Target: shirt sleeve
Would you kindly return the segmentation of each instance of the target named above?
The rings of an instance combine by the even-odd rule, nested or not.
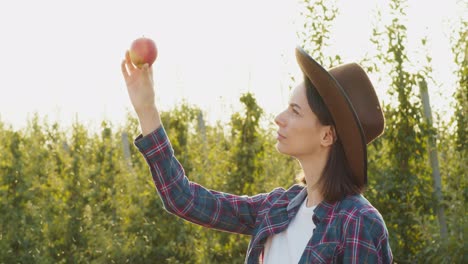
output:
[[[268,194],[261,194],[254,196],[239,196],[207,189],[200,185],[190,181],[185,175],[184,170],[180,163],[176,158],[172,147],[163,127],[162,126],[144,137],[140,136],[136,138],[135,144],[146,160],[150,168],[153,180],[164,206],[167,211],[191,222],[204,226],[224,231],[245,234],[252,234],[255,224],[257,213],[261,205],[268,196]]]
[[[388,231],[382,218],[378,212],[369,212],[358,216],[349,222],[345,233],[346,235],[344,245],[343,263],[377,263],[381,264],[392,263],[393,258],[388,239]]]

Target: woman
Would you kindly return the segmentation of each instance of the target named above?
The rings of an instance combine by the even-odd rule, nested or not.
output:
[[[288,108],[276,117],[275,121],[278,126],[277,151],[295,157],[303,169],[303,185],[294,185],[287,190],[278,188],[269,193],[248,197],[209,190],[187,179],[182,167],[175,157],[161,121],[155,102],[152,69],[146,65],[140,70],[131,63],[128,52],[121,66],[130,98],[139,119],[142,133],[134,142],[149,164],[156,187],[167,211],[187,220],[210,228],[252,236],[247,252],[245,263],[392,263],[392,258],[387,229],[381,215],[361,194],[367,182],[367,160],[366,145],[383,133],[384,118],[374,89],[365,72],[356,64],[345,64],[326,71],[299,46],[296,50],[297,61],[304,74],[304,81],[294,89]]]

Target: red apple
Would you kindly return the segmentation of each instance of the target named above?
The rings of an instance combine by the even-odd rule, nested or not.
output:
[[[130,58],[133,64],[139,68],[140,68],[146,63],[148,63],[150,67],[156,59],[157,55],[157,48],[155,43],[151,38],[142,37],[133,41],[130,48],[129,52],[130,54]]]

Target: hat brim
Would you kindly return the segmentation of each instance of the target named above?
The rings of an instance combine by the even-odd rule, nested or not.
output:
[[[365,138],[358,116],[349,99],[345,91],[336,79],[307,53],[300,47],[296,47],[296,57],[299,65],[302,71],[315,87],[326,105],[334,121],[337,134],[342,143],[346,158],[355,179],[358,183],[363,185],[367,184],[367,150]]]

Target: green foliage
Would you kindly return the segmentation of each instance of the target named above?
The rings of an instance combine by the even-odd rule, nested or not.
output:
[[[254,195],[257,188],[254,187],[255,180],[264,174],[263,167],[259,165],[264,155],[264,146],[259,137],[260,131],[259,122],[263,111],[257,104],[255,99],[252,94],[248,93],[241,96],[240,101],[245,105],[245,112],[242,117],[238,112],[231,117],[232,129],[232,140],[234,143],[234,147],[231,151],[233,155],[233,162],[235,165],[229,178],[227,191],[235,193],[240,193],[250,195]]]
[[[459,184],[465,181],[446,173],[451,170],[465,166],[466,162],[459,158],[453,159],[449,165],[444,157],[441,161],[444,199],[440,205],[435,198],[429,163],[427,141],[441,132],[436,130],[423,121],[421,102],[416,93],[419,81],[432,80],[430,63],[432,59],[427,55],[427,65],[418,65],[418,72],[409,72],[408,67],[411,63],[407,57],[406,42],[406,26],[401,22],[405,16],[406,3],[402,0],[392,0],[390,6],[392,21],[382,29],[375,28],[372,41],[378,50],[379,63],[374,62],[370,69],[390,79],[390,88],[387,92],[394,98],[395,105],[385,105],[386,128],[385,135],[369,147],[369,170],[370,188],[367,196],[382,213],[389,229],[394,256],[397,263],[461,263],[463,246],[459,239],[460,233],[450,237],[448,242],[441,239],[435,209],[439,206],[444,206],[449,224],[449,233],[454,235],[453,230],[461,231],[465,217],[460,216],[460,211],[456,212],[452,209],[461,209],[460,204],[463,200],[457,187],[446,185],[449,180]],[[443,149],[442,146],[455,146],[446,133],[443,137],[439,136],[439,148],[442,157],[456,155],[453,149]],[[426,40],[422,39],[423,48]]]
[[[249,237],[204,229],[167,213],[163,208],[151,179],[149,170],[142,156],[129,140],[137,137],[138,121],[129,115],[127,124],[117,128],[108,122],[102,122],[99,132],[92,133],[83,125],[76,121],[70,129],[61,128],[57,123],[51,125],[35,116],[27,127],[18,132],[0,122],[0,263],[243,263]],[[209,188],[235,192],[240,194],[244,192],[259,193],[276,186],[293,183],[291,173],[295,165],[292,160],[274,151],[274,141],[271,137],[272,132],[259,128],[262,111],[251,94],[246,94],[241,99],[245,106],[244,113],[234,113],[231,126],[205,124],[202,111],[185,103],[161,115],[177,156],[185,167],[189,178]],[[266,173],[275,174],[270,179]]]
[[[128,140],[137,137],[138,123],[136,119],[130,116],[126,125],[116,128],[106,121],[102,123],[99,133],[90,133],[82,124],[76,123],[68,131],[55,124],[40,123],[36,116],[24,130],[16,131],[0,122],[0,210],[0,263],[214,263],[243,263],[249,237],[205,229],[175,217],[164,210],[155,190],[145,161]],[[274,127],[259,127],[262,112],[251,93],[241,97],[245,107],[243,113],[233,113],[231,126],[205,124],[201,110],[185,104],[162,114],[165,120],[172,120],[167,127],[171,141],[180,147],[177,154],[191,166],[188,177],[208,188],[239,193],[245,192],[258,193],[269,191],[278,186],[289,187],[298,169],[296,162],[291,158],[283,156],[274,150]],[[398,178],[396,170],[386,170],[399,161],[390,139],[380,138],[369,150],[370,188],[366,195],[381,210],[389,226],[393,242],[394,252],[402,260],[437,259],[456,263],[463,254],[464,203],[460,196],[459,185],[466,186],[466,180],[461,177],[447,177],[444,183],[451,240],[445,245],[438,242],[436,221],[423,197],[430,197],[421,191],[431,187],[421,185],[419,177],[408,175]],[[453,137],[448,129],[439,131],[444,144],[440,144],[443,168],[448,174],[455,173],[460,165],[454,141],[444,141]],[[416,250],[406,254],[396,252],[405,244],[396,239],[409,233],[419,235],[411,240],[425,244],[424,249],[417,246],[409,248]],[[414,173],[418,168],[415,163],[422,157],[409,157],[407,173]],[[396,230],[395,223],[406,232]]]
[[[455,111],[454,115],[449,123],[441,123],[437,132],[439,136],[438,150],[440,151],[441,163],[441,169],[444,173],[443,183],[444,203],[444,207],[447,214],[447,218],[449,233],[448,240],[432,244],[434,245],[426,250],[427,256],[435,262],[440,263],[466,263],[468,258],[464,239],[468,233],[468,224],[466,216],[466,202],[468,195],[468,179],[467,175],[468,167],[468,161],[467,157],[468,151],[466,147],[467,140],[468,110],[468,84],[467,80],[468,72],[468,41],[467,36],[468,24],[466,21],[462,21],[457,29],[453,34],[453,46],[452,51],[454,55],[454,61],[457,67],[455,73],[457,77],[457,87],[454,95],[455,101]]]
[[[98,132],[92,133],[82,124],[76,121],[70,129],[62,128],[56,123],[41,122],[36,114],[24,129],[15,130],[0,121],[0,263],[243,263],[249,237],[209,230],[184,221],[166,212],[154,187],[146,162],[130,141],[138,136],[139,123],[131,114],[125,124],[119,128],[104,120]],[[369,187],[365,195],[379,209],[387,223],[395,261],[399,263],[467,263],[464,236],[467,230],[465,203],[468,194],[466,146],[467,126],[467,53],[466,21],[456,33],[453,50],[457,66],[458,83],[454,119],[449,123],[438,123],[435,129],[428,127],[423,121],[420,101],[415,91],[419,79],[431,80],[431,72],[427,65],[415,72],[409,72],[406,45],[406,28],[400,19],[406,15],[404,1],[392,0],[391,4],[394,20],[382,30],[374,29],[373,41],[378,51],[377,58],[368,69],[390,79],[389,93],[397,104],[385,104],[386,133],[368,147]],[[264,128],[259,125],[265,116],[252,94],[245,94],[240,99],[244,106],[243,112],[233,113],[230,124],[206,125],[201,109],[184,103],[161,115],[177,157],[182,163],[188,178],[208,188],[239,194],[253,194],[270,191],[279,186],[287,188],[293,183],[298,167],[294,159],[275,152],[274,123]],[[327,68],[340,62],[340,56],[326,53],[334,18],[339,14],[333,0],[304,1],[306,23],[303,31],[298,33],[306,49]],[[442,174],[444,205],[450,238],[442,242],[434,209],[435,202],[427,154],[427,137],[436,136]]]
[[[389,66],[390,71],[382,74],[389,76],[391,80],[391,86],[388,92],[395,97],[398,105],[394,108],[387,104],[384,110],[386,121],[386,128],[384,136],[380,141],[380,147],[369,150],[370,162],[370,186],[374,189],[374,195],[370,197],[375,205],[383,214],[389,230],[395,261],[399,263],[413,262],[419,257],[417,253],[427,248],[430,237],[427,232],[427,223],[434,217],[428,217],[432,212],[431,204],[432,200],[432,190],[430,172],[427,161],[426,146],[427,131],[422,118],[422,109],[420,100],[416,95],[417,81],[416,76],[406,69],[408,62],[406,47],[406,27],[401,23],[400,18],[404,17],[405,1],[394,0],[390,4],[393,18],[391,24],[386,26],[382,40],[387,41],[387,50],[381,51],[383,64]],[[374,159],[375,152],[380,152],[379,159]]]
[[[457,125],[456,128],[456,142],[457,150],[464,153],[466,158],[467,150],[466,145],[468,141],[468,21],[462,21],[460,24],[459,31],[454,33],[456,34],[452,51],[453,51],[455,62],[458,67],[456,71],[456,75],[458,79],[458,85],[455,94],[456,103],[455,108],[455,120]]]
[[[331,30],[334,20],[340,12],[336,6],[336,0],[320,0],[316,1],[306,0],[302,1],[303,9],[300,14],[305,18],[303,28],[297,32],[298,37],[302,43],[303,48],[318,62],[326,68],[329,68],[337,65],[341,63],[341,57],[336,54],[325,54],[324,52],[327,47],[330,46],[330,40]]]
[[[437,226],[430,227],[429,232],[433,232],[433,237],[430,242],[430,246],[423,250],[424,259],[431,260],[431,263],[465,263],[467,260],[464,237],[466,237],[468,225],[466,215],[466,199],[468,194],[467,189],[468,178],[466,177],[467,163],[466,157],[462,157],[456,148],[456,137],[454,137],[454,132],[449,124],[438,124],[439,128],[437,132],[439,140],[438,148],[443,179],[443,192],[444,198],[443,205],[445,209],[446,216],[449,234],[448,235],[448,240],[441,240],[438,234]]]

